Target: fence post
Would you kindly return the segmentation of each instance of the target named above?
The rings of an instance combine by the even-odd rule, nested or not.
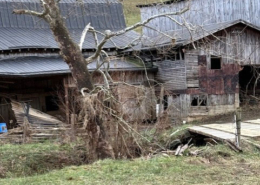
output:
[[[71,140],[74,141],[75,141],[76,133],[75,127],[77,116],[76,114],[71,114],[71,122],[70,120],[71,124]]]
[[[238,108],[236,111],[236,143],[237,147],[240,147],[241,143],[240,141],[241,133],[241,108]]]

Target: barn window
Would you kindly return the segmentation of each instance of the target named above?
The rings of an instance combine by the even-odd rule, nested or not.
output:
[[[59,107],[57,103],[58,101],[58,97],[56,96],[47,96],[45,97],[46,111],[55,111],[59,110]]]
[[[211,68],[209,69],[221,69],[221,58],[216,56],[211,56]]]
[[[191,95],[191,106],[207,106],[207,95]]]

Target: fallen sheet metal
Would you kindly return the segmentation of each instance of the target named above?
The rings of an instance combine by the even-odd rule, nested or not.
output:
[[[235,139],[235,135],[230,133],[214,129],[204,127],[200,126],[195,126],[188,128],[189,131],[195,133],[209,137],[213,138],[213,139],[225,141],[223,140],[229,140],[234,141]]]
[[[235,125],[234,123],[226,123],[222,124],[207,124],[205,125],[195,126],[188,128],[190,132],[196,133],[199,134],[216,139],[221,140],[234,140],[235,138],[235,134],[236,130]],[[259,119],[255,120],[243,121],[241,124],[241,136],[245,137],[246,138],[250,138],[259,139],[260,137],[260,120]]]
[[[31,126],[48,127],[52,127],[59,126],[63,125],[63,122],[59,120],[55,117],[48,114],[42,112],[36,109],[30,108],[29,110],[28,119]],[[12,101],[11,103],[12,107],[12,111],[13,110],[18,124],[21,125],[23,124],[24,118],[26,114],[24,110],[23,104],[18,102]]]

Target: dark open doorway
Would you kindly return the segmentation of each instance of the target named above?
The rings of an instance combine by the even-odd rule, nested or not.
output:
[[[247,66],[243,66],[243,68],[239,73],[239,77],[240,95],[240,99],[241,103],[247,102],[252,100],[253,99],[257,99],[253,97],[260,97],[260,66],[245,65]]]

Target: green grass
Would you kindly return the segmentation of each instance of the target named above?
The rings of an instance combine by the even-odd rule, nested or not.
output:
[[[28,144],[22,145],[16,145],[6,144],[0,147],[0,177],[18,177],[31,175],[45,173],[50,171],[50,170],[63,168],[65,166],[82,164],[79,154],[81,154],[81,151],[76,151],[72,145],[63,145],[52,143],[45,142],[47,143]]]
[[[133,25],[141,20],[140,11],[140,9],[135,5],[142,4],[148,4],[157,2],[161,2],[163,0],[142,0],[144,1],[136,0],[124,0],[122,3],[124,8],[124,12],[127,26]],[[141,28],[139,28],[135,31],[141,32]]]
[[[260,180],[258,177],[260,173],[260,153],[257,149],[244,147],[245,149],[245,153],[236,153],[232,151],[224,145],[218,145],[214,146],[206,146],[197,148],[193,148],[193,150],[203,150],[202,154],[198,157],[182,157],[168,156],[159,154],[152,157],[145,157],[132,160],[110,160],[110,159],[99,161],[89,165],[76,166],[66,167],[60,170],[54,170],[44,174],[40,174],[28,177],[24,177],[0,179],[0,185],[28,185],[32,184],[36,185],[49,184],[56,185],[60,184],[64,185],[69,184],[86,184],[90,185],[103,184],[119,185],[138,184],[153,185],[178,184],[260,184]],[[57,146],[50,146],[49,149],[53,148],[54,150],[58,149]]]

